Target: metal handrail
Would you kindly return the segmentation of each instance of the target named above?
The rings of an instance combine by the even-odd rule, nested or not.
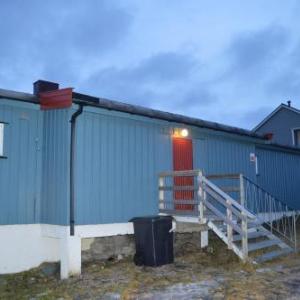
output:
[[[262,225],[267,226],[270,231],[280,236],[287,242],[292,245],[292,247],[297,251],[297,225],[296,223],[299,212],[291,207],[284,202],[278,199],[265,190],[242,174],[242,180],[246,182],[245,195],[245,207],[249,210],[256,214],[258,219],[261,220]]]
[[[291,204],[287,204],[283,201],[279,199],[274,196],[269,192],[257,184],[247,177],[245,175],[241,174],[245,180],[249,182],[250,183],[255,186],[263,192],[271,196],[272,197],[274,201],[278,202],[286,206],[288,206],[286,207],[290,209],[288,210],[293,210],[297,211],[297,209],[292,207],[292,206],[289,205]]]
[[[165,213],[195,217],[203,224],[207,223],[210,228],[215,231],[222,240],[227,243],[229,249],[233,249],[243,260],[248,260],[248,226],[258,225],[261,230],[265,230],[268,234],[272,235],[274,239],[285,241],[287,245],[293,246],[296,251],[297,247],[297,238],[296,217],[299,212],[273,196],[248,178],[242,174],[225,174],[204,176],[202,170],[185,170],[183,171],[177,171],[163,172],[159,173],[159,206],[160,212]],[[239,193],[239,200],[236,200],[218,185],[211,181],[216,179],[232,179],[237,180],[238,186],[234,190]],[[220,231],[214,222],[214,216],[223,221],[228,233],[224,236],[224,231]],[[237,245],[233,243],[233,232],[238,232],[241,236],[241,248],[237,248]],[[191,180],[182,180],[177,183],[176,178],[191,178]],[[210,219],[212,212],[213,218]],[[231,186],[229,190],[233,190]]]
[[[210,187],[224,198],[230,200],[232,205],[234,206],[246,215],[251,219],[255,219],[256,217],[255,215],[251,213],[251,212],[241,205],[234,199],[230,196],[224,192],[216,185],[210,181],[208,180],[203,176],[203,180],[205,184],[209,185]],[[217,200],[216,198],[215,200]]]
[[[230,196],[223,191],[216,185],[206,178],[200,170],[192,170],[190,171],[181,171],[161,172],[159,175],[159,199],[160,211],[164,213],[173,211],[176,214],[180,215],[185,208],[190,208],[190,215],[197,213],[200,223],[205,223],[207,215],[205,212],[207,210],[211,211],[214,215],[220,218],[227,227],[227,237],[224,239],[230,249],[236,249],[236,247],[233,243],[233,231],[238,232],[242,237],[242,250],[240,253],[240,257],[245,260],[248,258],[248,241],[247,237],[248,223],[248,219],[251,220],[256,219],[256,216],[246,209]],[[193,185],[174,186],[174,181],[172,181],[166,186],[166,178],[186,177],[196,177],[197,179]],[[198,200],[194,201],[188,199],[184,201],[184,199],[177,201],[172,193],[180,191],[183,192],[189,192],[197,190],[198,192],[192,195]],[[166,193],[171,193],[171,199],[167,199]],[[176,210],[176,205],[184,205]],[[224,210],[217,206],[220,205],[224,208],[226,212],[222,211]],[[217,201],[218,205],[215,205],[214,201]],[[242,222],[236,222],[236,220],[240,220]]]

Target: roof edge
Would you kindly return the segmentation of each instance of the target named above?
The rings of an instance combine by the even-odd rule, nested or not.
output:
[[[14,91],[10,90],[2,89],[0,87],[0,98],[4,98],[12,100],[18,100],[26,102],[36,103],[37,104],[39,103],[38,99],[35,95],[28,93]]]
[[[217,131],[225,132],[242,136],[246,136],[258,139],[265,140],[265,138],[261,135],[246,129],[241,128],[218,123],[178,114],[158,110],[112,100],[92,96],[75,92],[73,92],[73,102],[79,104],[83,104],[91,106],[133,114],[140,115],[146,117],[152,118],[194,126],[202,128],[205,128]],[[10,90],[0,89],[0,98],[34,103],[35,104],[39,104],[39,100],[37,96],[32,94],[14,91]]]
[[[200,119],[172,113],[130,104],[103,98],[98,98],[83,94],[73,93],[74,98],[73,102],[79,104],[85,103],[87,105],[122,112],[139,115],[147,117],[152,118],[163,120],[171,122],[175,122],[198,127],[235,134],[263,140],[267,140],[261,135],[253,132],[249,130],[237,127],[227,125],[215,122],[208,121]],[[99,101],[94,101],[97,99]]]

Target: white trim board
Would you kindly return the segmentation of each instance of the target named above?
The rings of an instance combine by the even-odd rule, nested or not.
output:
[[[119,235],[133,234],[134,232],[133,227],[133,223],[130,222],[126,223],[119,223],[105,224],[83,225],[75,225],[75,236],[82,238],[88,238],[103,237]],[[54,225],[44,224],[40,224],[41,228],[41,232],[43,236],[53,238],[59,239],[64,237],[70,235],[70,226]]]
[[[129,222],[127,223],[103,224],[91,225],[77,225],[75,228],[75,235],[84,238],[105,237],[110,236],[121,235],[134,234],[133,223]]]
[[[299,131],[300,129],[300,127],[294,127],[296,128],[291,128],[292,140],[294,148],[295,147],[299,147],[299,145],[296,145],[295,140],[295,131]]]

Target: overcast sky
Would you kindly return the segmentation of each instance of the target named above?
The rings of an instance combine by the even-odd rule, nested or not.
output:
[[[292,100],[293,105],[300,108],[300,1],[262,0],[241,1],[161,0],[91,0],[79,1],[1,0],[0,8],[0,88],[31,92],[33,80],[42,79],[58,82],[63,87],[74,87],[75,91],[201,118],[247,128],[251,128],[283,101]]]

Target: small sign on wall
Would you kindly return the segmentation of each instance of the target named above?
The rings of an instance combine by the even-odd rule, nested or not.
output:
[[[250,162],[254,162],[255,164],[255,171],[256,175],[259,175],[258,163],[258,159],[255,153],[250,153]]]
[[[256,157],[255,153],[250,153],[250,161],[252,162],[256,162]]]

